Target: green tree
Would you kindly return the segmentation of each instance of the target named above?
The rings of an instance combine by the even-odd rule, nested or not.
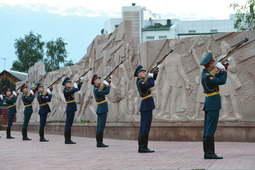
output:
[[[65,47],[67,45],[62,38],[59,38],[55,40],[57,41],[53,41],[53,40],[46,43],[46,56],[48,56],[44,59],[46,72],[52,71],[60,68],[64,66],[71,65],[73,64],[72,60],[68,61],[64,60],[67,58],[67,51]]]
[[[247,0],[246,4],[245,5],[241,5],[236,3],[233,3],[229,6],[232,7],[236,12],[235,17],[236,15],[236,20],[234,26],[238,31],[255,30],[255,16],[254,12],[255,0]]]
[[[42,36],[38,34],[36,35],[34,35],[32,31],[27,35],[26,34],[23,40],[23,38],[15,39],[15,41],[14,46],[16,50],[15,52],[16,56],[17,54],[18,60],[15,60],[13,64],[11,69],[14,70],[23,72],[27,72],[29,68],[29,67],[33,66],[35,62],[44,60],[43,59],[44,53],[43,47],[45,42],[41,41]]]
[[[59,38],[54,41],[45,42],[41,41],[42,36],[38,34],[34,35],[32,31],[28,34],[30,35],[25,35],[25,39],[21,38],[17,39],[16,38],[14,46],[16,50],[15,52],[18,57],[18,60],[14,61],[13,65],[12,66],[12,70],[14,70],[24,72],[28,72],[29,67],[33,66],[36,62],[40,61],[44,61],[46,73],[66,66],[73,65],[73,61],[72,60],[68,61],[66,60],[68,52],[67,51],[65,47],[67,45],[62,38]],[[44,58],[44,49],[46,49],[46,55]]]

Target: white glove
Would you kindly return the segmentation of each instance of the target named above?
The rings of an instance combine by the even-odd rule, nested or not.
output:
[[[80,81],[81,83],[84,79],[84,77],[80,77]]]
[[[29,92],[33,95],[34,95],[34,93],[31,89]]]
[[[78,88],[78,86],[76,82],[74,82],[73,86],[74,88]]]
[[[48,87],[47,90],[46,90],[49,95],[53,94],[52,93],[50,89]]]
[[[221,64],[223,63],[218,62],[216,65],[216,67],[220,69],[221,71],[221,69],[225,69],[225,67]]]
[[[3,96],[4,95],[0,94],[0,99],[3,100]]]
[[[109,86],[109,83],[105,80],[104,79],[103,84],[106,84],[104,85]]]
[[[14,91],[12,92],[14,96],[17,96],[17,93]]]
[[[153,73],[149,73],[148,76],[149,78],[153,78]]]

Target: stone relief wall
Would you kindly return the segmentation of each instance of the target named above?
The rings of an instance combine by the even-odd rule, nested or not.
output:
[[[145,68],[149,69],[153,66],[172,48],[176,48],[174,52],[168,56],[161,66],[156,85],[152,90],[156,105],[153,121],[168,120],[172,121],[193,120],[203,120],[203,108],[204,96],[200,80],[202,68],[199,64],[202,58],[207,52],[212,51],[215,57],[219,59],[228,52],[232,45],[255,33],[254,31],[237,33],[217,34],[205,36],[189,37],[176,40],[165,40],[151,41],[138,44],[131,37],[132,32],[131,25],[131,21],[124,21],[114,32],[108,35],[97,36],[87,49],[87,54],[82,58],[78,64],[48,73],[46,79],[42,82],[45,86],[49,85],[64,73],[73,80],[77,80],[88,68],[93,68],[85,77],[81,90],[75,94],[76,101],[78,110],[75,117],[75,121],[85,120],[96,121],[97,117],[95,113],[97,106],[92,92],[93,87],[90,83],[92,77],[94,73],[99,74],[103,79],[122,60],[128,57],[124,64],[120,66],[116,73],[112,76],[112,86],[111,91],[107,98],[109,109],[107,121],[140,121],[139,109],[140,99],[135,82],[134,71],[138,64],[142,64]],[[244,46],[233,55],[230,61],[227,84],[221,87],[222,102],[223,108],[220,114],[222,120],[255,120],[254,113],[255,105],[255,40]],[[50,104],[52,112],[48,114],[48,120],[65,120],[65,109],[66,105],[62,91],[63,89],[62,82],[64,78],[54,86],[52,102]],[[39,62],[30,68],[28,79],[34,82],[38,81],[45,73],[43,63]],[[17,122],[23,122],[23,111],[24,107],[19,97],[17,104]],[[37,98],[33,103],[34,113],[31,122],[39,122]],[[27,84],[31,87],[33,84]]]

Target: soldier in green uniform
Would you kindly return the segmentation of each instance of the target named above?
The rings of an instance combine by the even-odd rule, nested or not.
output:
[[[107,116],[108,109],[108,105],[106,99],[105,100],[105,95],[109,94],[111,85],[106,81],[102,82],[106,85],[105,86],[103,90],[99,90],[99,88],[101,84],[101,77],[98,77],[97,73],[96,75],[95,73],[91,81],[91,84],[94,85],[94,90],[93,90],[96,101],[98,106],[97,109],[96,113],[98,117],[97,121],[96,138],[97,143],[97,147],[108,147],[108,145],[105,145],[103,142],[103,135],[105,127]]]
[[[80,90],[82,83],[77,84],[76,82],[73,83],[73,87],[72,87],[70,78],[68,77],[66,78],[65,78],[62,84],[62,85],[66,87],[63,90],[64,96],[66,100],[67,105],[66,106],[66,120],[64,136],[65,136],[65,144],[76,144],[76,142],[73,142],[71,139],[71,129],[73,122],[75,114],[75,113],[77,110],[77,106],[75,102],[74,93]]]
[[[148,77],[148,82],[144,79],[148,76],[146,70],[142,67],[144,66],[139,65],[135,71],[134,76],[135,77],[137,77],[136,84],[141,98],[140,111],[141,115],[140,128],[138,139],[138,146],[139,144],[138,152],[141,153],[152,153],[155,151],[149,149],[148,146],[149,132],[151,127],[152,117],[152,113],[155,108],[154,100],[151,93],[151,89],[150,88],[154,87],[155,81],[157,77],[158,73],[158,68],[156,72],[154,72],[153,77]]]
[[[22,132],[23,140],[26,141],[31,140],[31,139],[27,137],[27,130],[28,124],[30,120],[31,116],[33,112],[32,103],[34,99],[35,95],[34,97],[34,93],[31,89],[30,92],[28,88],[24,83],[21,87],[21,92],[23,92],[22,96],[22,100],[25,107],[24,112],[24,121],[22,127]]]
[[[219,62],[215,65],[214,61],[215,61],[211,52],[209,52],[202,60],[200,64],[204,66],[205,67],[203,70],[201,77],[201,83],[203,87],[205,95],[206,95],[204,103],[204,107],[203,109],[205,113],[204,120],[203,146],[204,152],[204,159],[223,159],[223,157],[218,156],[215,154],[214,137],[216,130],[219,117],[219,112],[221,108],[221,99],[219,89],[219,85],[223,85],[226,83],[227,77],[227,71],[223,65]],[[220,71],[214,76],[210,74],[210,70],[211,71],[216,67],[218,67]]]
[[[5,99],[5,103],[7,104],[8,108],[8,123],[6,131],[7,139],[13,139],[15,138],[11,136],[11,129],[13,121],[14,118],[17,111],[16,112],[16,107],[15,103],[17,100],[17,96],[16,92],[13,91],[13,95],[11,95],[11,91],[10,88],[7,88],[5,91],[6,98]]]
[[[50,89],[47,89],[47,93],[46,95],[42,94],[44,93],[44,89],[43,85],[39,83],[36,88],[36,91],[38,91],[37,98],[39,105],[39,111],[38,113],[40,117],[40,126],[39,130],[40,142],[46,142],[50,141],[46,139],[44,137],[44,130],[46,123],[47,116],[49,112],[51,112],[50,108],[48,104],[48,102],[50,102],[52,97],[52,93]]]

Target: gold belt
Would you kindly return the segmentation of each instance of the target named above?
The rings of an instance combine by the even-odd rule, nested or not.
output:
[[[213,96],[219,94],[220,92],[218,90],[217,92],[211,92],[213,93],[204,94],[208,97],[209,96]]]
[[[104,100],[100,102],[97,102],[98,105],[106,102],[106,100]]]
[[[33,105],[31,104],[27,104],[29,105],[25,105],[25,107],[28,107]]]
[[[66,103],[71,103],[76,101],[74,100],[69,100],[71,101],[66,101]]]
[[[148,98],[153,96],[151,95],[153,94],[149,94],[149,95],[142,97],[143,100]]]
[[[11,105],[6,108],[10,108],[16,105]]]
[[[43,103],[38,106],[44,106],[48,104],[49,103]]]

